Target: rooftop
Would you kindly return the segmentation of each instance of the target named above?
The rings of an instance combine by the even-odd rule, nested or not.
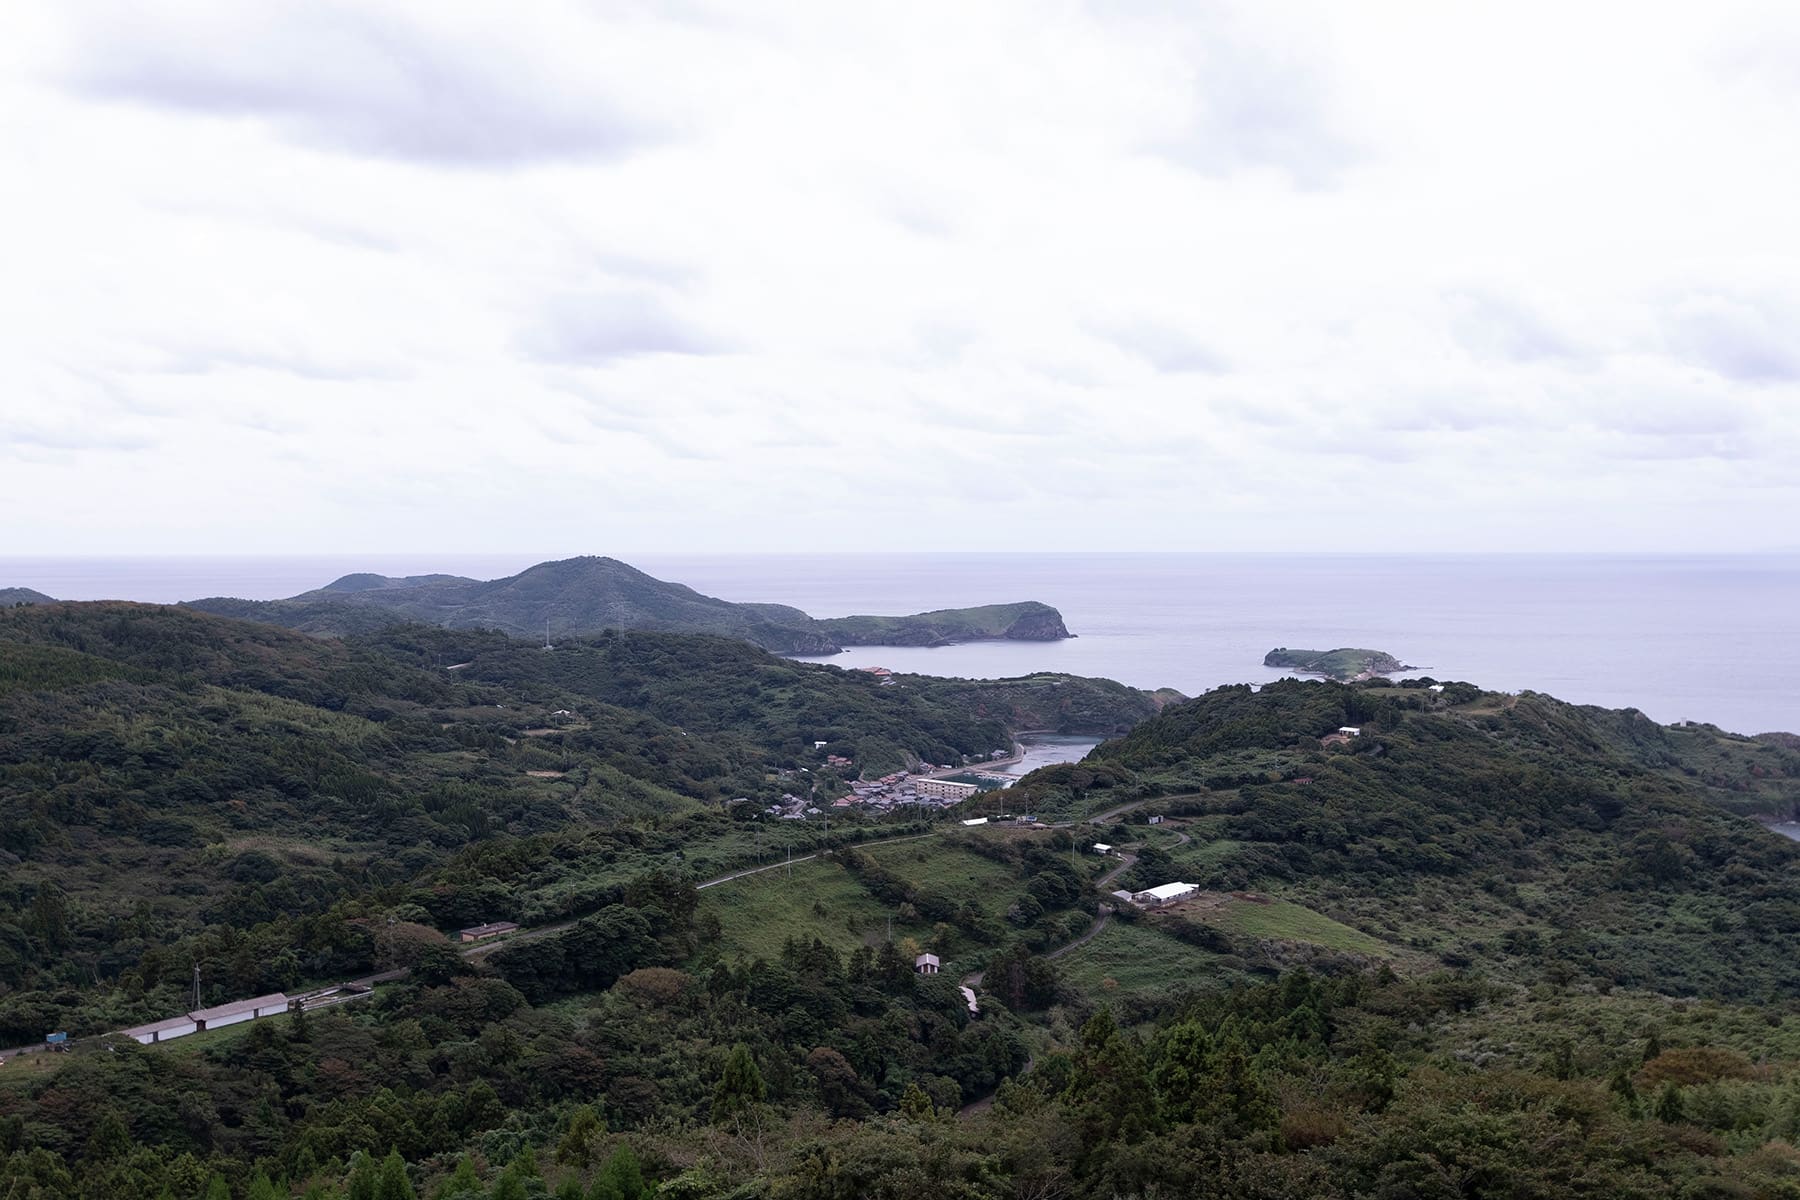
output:
[[[191,1016],[184,1015],[125,1029],[118,1032],[126,1036],[133,1036],[151,1034],[177,1028],[192,1026],[195,1022]]]
[[[286,1006],[287,996],[283,993],[279,992],[249,999],[235,1001],[205,1009],[196,1010],[188,1015],[196,1020],[213,1020],[228,1016],[269,1008]]]

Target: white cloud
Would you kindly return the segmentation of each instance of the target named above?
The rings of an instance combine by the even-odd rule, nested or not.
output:
[[[1768,512],[1800,504],[1800,380],[1791,274],[1800,173],[1789,151],[1800,79],[1758,4],[1643,12],[1635,6],[1246,3],[863,7],[792,1],[770,5],[295,3],[56,4],[21,4],[0,52],[0,178],[15,181],[0,230],[0,507],[42,515],[7,534],[9,551],[644,550],[1323,547],[1339,544],[1335,514],[1355,514],[1358,545],[1373,549],[1726,549],[1767,544]]]

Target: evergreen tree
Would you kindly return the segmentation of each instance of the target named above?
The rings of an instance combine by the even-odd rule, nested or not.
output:
[[[767,1087],[747,1044],[740,1042],[734,1045],[728,1056],[722,1073],[714,1092],[712,1110],[715,1120],[738,1113],[766,1099]]]
[[[230,1190],[222,1174],[214,1173],[208,1180],[201,1200],[231,1200]]]
[[[603,1196],[610,1200],[644,1200],[649,1191],[644,1179],[639,1161],[629,1145],[621,1143],[613,1152],[602,1169],[592,1194]]]
[[[471,1197],[478,1195],[482,1190],[479,1177],[470,1158],[466,1154],[459,1159],[451,1175],[441,1182],[433,1194],[434,1200],[452,1200],[452,1198]]]
[[[585,1167],[591,1160],[595,1141],[605,1132],[605,1126],[595,1109],[590,1105],[584,1105],[576,1110],[563,1137],[559,1140],[555,1155],[556,1162],[563,1164],[573,1164]]]
[[[1685,1107],[1680,1089],[1671,1079],[1665,1083],[1656,1101],[1653,1112],[1658,1120],[1668,1124],[1681,1123],[1685,1118]]]
[[[416,1200],[416,1193],[408,1176],[405,1163],[396,1150],[391,1149],[380,1165],[373,1200]]]
[[[121,1157],[129,1152],[133,1144],[129,1131],[117,1113],[109,1109],[98,1121],[86,1147],[85,1157],[89,1163],[107,1162]]]
[[[352,1156],[348,1186],[346,1190],[346,1200],[376,1200],[377,1167],[375,1161],[366,1152],[358,1151]]]

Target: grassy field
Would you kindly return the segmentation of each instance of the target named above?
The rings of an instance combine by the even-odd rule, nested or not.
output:
[[[1272,897],[1263,901],[1235,900],[1196,916],[1232,934],[1246,937],[1312,944],[1336,950],[1379,957],[1393,957],[1397,949],[1369,935],[1298,904]]]
[[[721,924],[723,957],[735,961],[776,958],[789,937],[808,942],[814,937],[846,953],[862,945],[874,945],[887,937],[890,922],[895,939],[912,938],[926,946],[935,932],[931,921],[908,920],[868,892],[856,877],[838,864],[817,859],[708,888],[701,893],[700,912],[716,914]],[[874,847],[865,852],[884,869],[925,891],[976,903],[987,915],[999,918],[1024,891],[1024,882],[1012,869],[944,839],[932,838]],[[959,946],[945,947],[947,971]]]
[[[1125,994],[1161,992],[1177,988],[1217,984],[1234,973],[1219,956],[1187,944],[1156,930],[1150,922],[1126,923],[1114,920],[1097,937],[1055,961],[1066,984],[1090,997],[1100,999]]]
[[[701,893],[700,914],[714,913],[721,923],[723,956],[730,960],[776,959],[788,938],[809,942],[815,937],[845,953],[884,933],[891,911],[869,894],[852,874],[837,863],[814,860],[709,888]],[[922,936],[928,930],[895,927],[895,935]],[[850,930],[853,921],[860,932]]]

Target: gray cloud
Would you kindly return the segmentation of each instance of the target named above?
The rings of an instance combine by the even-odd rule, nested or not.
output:
[[[708,355],[727,352],[729,346],[680,320],[655,294],[646,291],[578,292],[559,297],[548,304],[537,322],[521,335],[520,344],[525,353],[538,361],[584,365],[601,365],[638,356],[655,354]]]
[[[1711,295],[1687,298],[1677,306],[1667,322],[1666,338],[1674,352],[1725,378],[1744,383],[1774,383],[1800,380],[1800,350],[1796,350],[1796,338],[1800,336],[1800,325],[1784,314],[1771,314],[1765,305],[1725,296]]]
[[[1574,344],[1539,315],[1521,303],[1492,293],[1464,291],[1451,294],[1445,298],[1452,314],[1452,331],[1458,342],[1472,353],[1487,359],[1516,362],[1531,362],[1572,358],[1577,354]]]
[[[413,372],[395,366],[331,360],[298,349],[240,346],[192,348],[172,352],[158,369],[162,373],[181,375],[203,375],[235,370],[267,370],[319,382],[341,382],[361,380],[396,380],[411,377]]]
[[[1096,6],[1096,14],[1156,27],[1163,42],[1177,48],[1188,75],[1188,117],[1179,133],[1145,148],[1185,167],[1219,177],[1250,168],[1270,168],[1286,173],[1295,184],[1308,189],[1324,187],[1363,153],[1334,120],[1329,75],[1322,62],[1307,61],[1303,48],[1269,34],[1257,35],[1224,6],[1146,0],[1126,7]]]
[[[1222,373],[1230,369],[1230,364],[1206,344],[1182,329],[1152,319],[1138,319],[1129,321],[1117,320],[1088,323],[1089,331],[1164,373]]]
[[[149,448],[155,444],[154,440],[140,434],[114,429],[89,427],[76,424],[53,427],[14,423],[0,426],[0,448],[17,457],[28,450],[49,451],[135,451]]]
[[[445,35],[446,22],[413,21],[363,5],[319,1],[170,14],[166,9],[115,8],[79,24],[68,77],[75,89],[88,95],[204,114],[264,119],[291,141],[355,154],[454,166],[505,167],[543,161],[619,157],[660,135],[646,121],[626,114],[586,78],[562,78],[548,65],[486,41]]]

